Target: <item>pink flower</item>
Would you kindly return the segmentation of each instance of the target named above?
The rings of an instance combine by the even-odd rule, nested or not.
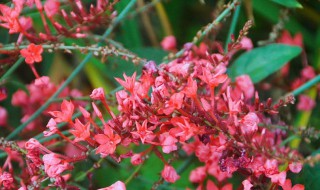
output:
[[[63,101],[61,105],[61,111],[53,111],[48,113],[55,117],[55,121],[58,123],[63,122],[68,122],[72,121],[72,117],[74,110],[74,106],[72,102],[71,101],[63,100]]]
[[[88,123],[84,125],[81,123],[79,119],[76,119],[75,121],[74,128],[75,128],[74,130],[70,130],[70,134],[71,132],[75,137],[74,141],[76,142],[80,141],[84,141],[90,137],[90,123]]]
[[[297,106],[297,109],[301,111],[309,111],[313,109],[315,107],[316,103],[315,101],[308,96],[306,95],[300,95],[299,98],[299,102]]]
[[[161,45],[163,49],[168,51],[172,51],[176,50],[176,38],[173,36],[168,36],[166,37],[161,41]]]
[[[242,183],[243,187],[244,185],[244,190],[249,190],[252,188],[250,187],[254,187],[253,186],[249,180],[244,180]]]
[[[283,190],[303,190],[305,189],[304,185],[298,184],[297,184],[292,187],[292,183],[290,179],[287,179],[284,184],[285,185],[282,185]]]
[[[233,188],[232,189],[232,184],[229,183],[225,185],[221,188],[218,188],[214,182],[210,180],[207,181],[206,189],[209,190],[232,190]]]
[[[290,33],[286,30],[284,30],[281,36],[278,40],[279,44],[280,43],[291,45],[295,45],[298,46],[303,47],[303,42],[302,35],[301,33],[297,33],[294,37],[291,37]]]
[[[240,122],[241,130],[243,134],[251,134],[255,133],[258,129],[258,125],[259,121],[260,121],[258,117],[254,112],[251,112],[247,114]]]
[[[162,151],[165,153],[169,153],[178,149],[177,148],[176,142],[178,142],[178,140],[172,136],[167,132],[164,133],[159,136],[159,140],[162,146]]]
[[[2,183],[2,186],[3,184],[4,189],[13,189],[14,185],[13,180],[13,178],[11,174],[7,172],[3,172],[0,176],[0,188]],[[0,171],[1,173],[1,168]]]
[[[314,68],[311,66],[307,66],[303,68],[301,72],[301,76],[305,79],[309,80],[315,77],[316,75]]]
[[[28,64],[32,64],[36,62],[41,62],[42,60],[42,55],[43,49],[41,45],[36,45],[32,43],[26,48],[28,49],[23,49],[20,51],[21,55],[21,56],[25,58],[25,62]]]
[[[302,163],[298,162],[292,162],[294,163],[290,163],[289,166],[290,171],[294,173],[299,173],[302,169],[303,166]]]
[[[189,180],[193,183],[201,183],[206,177],[207,176],[206,171],[206,167],[199,167],[197,168],[192,171],[191,172],[189,178]]]
[[[90,96],[92,99],[97,100],[104,100],[105,98],[105,96],[104,89],[100,87],[101,88],[97,88],[93,90]]]
[[[52,178],[59,177],[61,173],[70,168],[69,164],[65,161],[59,158],[58,159],[58,155],[53,153],[48,154],[44,155],[42,159],[44,163],[45,168],[45,172],[46,172],[48,176]]]
[[[173,183],[179,179],[180,177],[172,166],[168,165],[165,165],[164,169],[162,170],[161,175],[165,181],[172,183]]]
[[[59,7],[60,9],[60,2],[57,0],[47,0],[44,5],[44,9],[48,17],[51,17],[58,13],[60,11]]]
[[[148,130],[147,125],[148,121],[146,120],[145,119],[141,126],[140,123],[136,122],[136,127],[137,131],[134,131],[130,133],[132,134],[134,138],[140,138],[141,142],[144,144],[146,140],[150,141],[151,140],[155,137],[156,136],[154,136],[152,131]]]
[[[44,136],[50,136],[56,133],[58,129],[57,130],[57,125],[54,119],[52,118],[51,118],[48,123],[46,127],[49,128],[49,131],[43,131]]]
[[[253,44],[250,38],[246,37],[243,37],[241,41],[240,40],[241,48],[246,50],[247,50],[247,51],[252,49],[253,48]]]
[[[277,174],[269,175],[267,175],[270,179],[271,177],[271,180],[272,182],[280,185],[284,185],[286,178],[286,172],[284,171]]]
[[[134,154],[131,158],[131,163],[134,165],[140,165],[143,161],[142,156],[141,158],[141,154]]]
[[[101,154],[102,157],[105,157],[109,155],[109,154],[113,154],[115,151],[118,143],[119,144],[121,142],[121,138],[118,134],[114,134],[112,129],[108,126],[106,125],[104,129],[104,134],[99,134],[94,136],[95,140],[101,145],[97,148],[96,153],[99,154],[97,153]]]
[[[7,124],[7,120],[8,116],[6,109],[0,106],[0,126],[5,126]]]
[[[123,74],[123,76],[125,80],[123,80],[119,78],[115,78],[120,85],[121,85],[132,94],[134,93],[135,84],[136,80],[136,72],[131,76],[133,77],[129,77],[125,74]]]
[[[240,90],[240,91],[244,93],[246,99],[251,99],[254,95],[254,86],[250,77],[251,76],[246,75],[242,75],[238,77],[236,77],[236,88]]]
[[[100,190],[126,190],[126,187],[124,183],[120,181],[115,182],[113,185],[112,185],[108,187],[97,189]]]

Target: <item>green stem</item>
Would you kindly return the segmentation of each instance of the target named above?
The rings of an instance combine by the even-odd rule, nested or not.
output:
[[[124,183],[127,185],[133,178],[133,177],[137,176],[136,175],[140,170],[142,166],[142,165],[141,163],[127,179],[126,179]]]
[[[21,57],[21,58],[18,59],[8,70],[0,79],[0,83],[3,81],[9,76],[21,65],[24,60],[25,59]]]
[[[43,104],[33,115],[32,114],[28,120],[16,128],[13,132],[8,135],[6,139],[11,139],[17,135],[19,133],[30,123],[35,119],[50,105],[52,101],[58,97],[58,96],[67,86],[78,74],[90,59],[94,53],[90,52],[83,60],[74,70],[66,80],[54,94],[47,100],[45,104]],[[136,2],[136,0],[131,0],[128,4],[124,9],[119,15],[119,16],[115,18],[114,22],[112,22],[110,26],[105,32],[102,37],[103,39],[108,37],[116,26],[117,26],[124,17],[128,12],[134,5]],[[102,44],[101,40],[98,44],[98,47],[102,45]]]
[[[241,5],[238,5],[233,15],[232,20],[229,31],[227,37],[227,39],[225,45],[225,53],[227,53],[228,49],[228,44],[230,43],[231,39],[231,35],[234,33],[236,26],[239,16],[241,7]]]
[[[320,74],[318,75],[301,86],[295,90],[289,93],[288,95],[290,95],[290,94],[294,96],[296,96],[300,94],[304,91],[310,88],[316,84],[320,82]]]

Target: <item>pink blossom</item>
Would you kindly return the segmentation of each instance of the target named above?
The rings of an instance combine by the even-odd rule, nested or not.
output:
[[[14,187],[12,174],[11,174],[7,172],[3,172],[0,176],[0,186],[1,188],[1,183],[5,189],[13,189],[13,187]],[[0,171],[1,173],[1,168]]]
[[[131,158],[131,163],[134,165],[140,165],[143,161],[142,156],[141,158],[141,154],[134,154]]]
[[[253,48],[253,44],[250,38],[246,37],[243,37],[241,41],[240,40],[241,48],[246,50],[247,50],[247,51],[252,49]]]
[[[93,90],[90,96],[92,99],[97,100],[105,100],[105,96],[104,89],[100,87],[101,88],[97,88]]]
[[[250,77],[251,76],[246,75],[242,75],[238,77],[236,77],[236,86],[240,91],[244,93],[246,99],[251,99],[254,95],[254,86]]]
[[[168,51],[172,51],[176,50],[176,38],[173,36],[168,36],[166,37],[161,41],[161,45],[163,49]]]
[[[304,185],[298,184],[297,184],[292,187],[292,183],[290,179],[287,179],[283,185],[282,186],[283,190],[303,190],[305,189]]]
[[[4,126],[7,125],[7,121],[8,115],[6,109],[0,106],[0,126]]]
[[[52,111],[48,113],[55,117],[55,121],[58,123],[63,122],[68,122],[72,121],[72,117],[74,110],[74,106],[72,102],[71,101],[63,100],[62,104],[61,105],[61,111]]]
[[[41,45],[36,45],[32,43],[25,49],[22,49],[20,52],[22,57],[24,57],[27,64],[32,64],[36,62],[41,62],[42,60],[42,55],[43,49]]]
[[[207,176],[206,171],[206,167],[202,166],[204,167],[199,167],[195,169],[192,171],[191,172],[189,178],[189,180],[193,183],[201,183],[206,177]]]
[[[58,129],[57,128],[57,124],[53,118],[51,118],[48,123],[46,127],[49,128],[49,131],[43,131],[44,136],[50,136],[56,133]]]
[[[44,5],[44,9],[48,17],[51,17],[58,13],[60,10],[60,2],[57,0],[47,0]]]
[[[126,187],[124,183],[120,181],[118,181],[116,182],[110,186],[108,187],[97,189],[100,190],[126,190]]]
[[[76,142],[81,141],[86,141],[90,136],[90,123],[86,123],[85,125],[81,123],[82,122],[78,119],[76,119],[74,125],[74,130],[70,130],[70,134],[71,132],[75,137],[74,141]]]
[[[302,169],[303,166],[302,163],[298,162],[293,162],[289,164],[289,168],[291,172],[295,173],[299,173]]]
[[[298,110],[303,111],[309,111],[313,109],[315,107],[316,103],[313,99],[306,95],[300,95],[299,97],[299,101],[297,107]]]
[[[113,154],[115,151],[118,143],[119,144],[121,142],[121,138],[118,134],[114,134],[112,129],[108,126],[106,125],[104,129],[104,134],[99,134],[94,136],[94,139],[100,144],[96,151],[97,155],[99,153],[103,157],[105,157],[109,155],[109,154]]]
[[[301,76],[305,79],[309,80],[315,77],[316,75],[314,68],[311,66],[307,66],[303,68],[301,72]]]
[[[148,121],[146,120],[144,120],[141,126],[140,123],[136,122],[136,127],[137,131],[134,131],[130,133],[132,134],[134,138],[140,138],[141,142],[144,144],[146,140],[148,141],[152,140],[155,136],[152,131],[148,130],[147,125]]]
[[[180,177],[172,166],[166,164],[164,168],[161,173],[161,175],[165,181],[172,183],[173,183],[179,179],[180,179]]]
[[[258,117],[254,112],[251,112],[247,114],[240,122],[241,130],[243,134],[251,134],[255,133],[258,129],[258,125],[259,121],[260,121]]]
[[[280,185],[284,185],[286,178],[286,172],[284,171],[277,174],[269,175],[267,175],[270,179],[271,177],[271,180],[272,182]]]
[[[177,150],[178,146],[177,148],[176,142],[178,142],[178,141],[175,137],[171,136],[168,132],[166,132],[164,133],[159,136],[159,140],[162,146],[162,151],[165,153],[169,153],[173,151]]]
[[[246,179],[246,180],[243,181],[242,184],[244,186],[244,190],[249,190],[252,188],[250,187],[254,187],[253,186],[250,181]]]
[[[133,77],[129,77],[125,74],[123,74],[123,76],[125,80],[123,80],[119,78],[115,78],[117,81],[119,83],[127,90],[132,94],[134,94],[135,85],[136,79],[136,72],[131,76]]]
[[[54,178],[60,176],[61,173],[70,168],[69,164],[65,161],[59,158],[58,159],[58,155],[53,153],[49,153],[51,154],[45,154],[42,159],[43,159],[44,164],[45,168],[45,171],[49,177]]]

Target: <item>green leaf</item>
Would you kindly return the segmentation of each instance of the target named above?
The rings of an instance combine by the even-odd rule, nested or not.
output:
[[[270,0],[281,5],[285,6],[289,8],[303,8],[303,7],[298,1],[294,0]]]
[[[281,44],[271,44],[266,46],[253,49],[253,50],[245,53],[240,56],[233,64],[230,68],[229,73],[230,77],[234,79],[236,77],[245,74],[249,75],[254,83],[256,83],[264,79],[271,74],[275,72],[284,66],[288,62],[295,57],[300,54],[301,48],[296,46],[292,46]]]

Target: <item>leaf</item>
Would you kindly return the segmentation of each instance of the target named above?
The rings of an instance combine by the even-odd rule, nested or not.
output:
[[[288,62],[295,57],[300,54],[301,48],[296,46],[292,46],[281,44],[271,44],[266,46],[253,49],[253,50],[245,53],[240,56],[233,64],[230,68],[229,73],[231,78],[233,79],[238,76],[245,74],[249,75],[254,83],[256,83],[264,79],[271,74],[275,72],[284,66]]]
[[[289,8],[303,8],[303,6],[296,0],[270,0],[281,5],[285,6]]]

